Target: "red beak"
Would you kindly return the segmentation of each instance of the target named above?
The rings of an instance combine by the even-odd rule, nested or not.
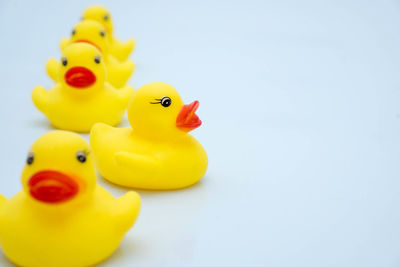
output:
[[[188,105],[184,105],[180,111],[177,118],[176,124],[178,128],[186,132],[188,132],[197,128],[203,123],[195,113],[199,106],[199,101],[195,101]]]
[[[66,72],[64,77],[67,84],[75,88],[79,89],[83,89],[90,86],[95,83],[96,79],[96,77],[93,73],[93,72],[88,69],[87,68],[78,66],[79,67],[73,67],[71,68]]]
[[[102,52],[100,48],[95,44],[93,42],[86,40],[78,40],[74,42],[77,43],[87,43],[95,47],[101,52]]]
[[[35,173],[28,181],[29,192],[32,197],[39,201],[47,203],[58,203],[66,201],[74,197],[78,193],[79,189],[79,185],[74,179],[67,175],[57,171],[47,170]]]

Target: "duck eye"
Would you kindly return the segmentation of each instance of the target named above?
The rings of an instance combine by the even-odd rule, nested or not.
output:
[[[160,101],[161,105],[165,107],[169,107],[171,104],[171,99],[168,97],[162,97]]]
[[[78,151],[76,155],[77,160],[82,163],[84,163],[86,160],[86,156],[85,152],[81,151]]]
[[[72,36],[75,35],[76,31],[74,28],[71,33]]]
[[[95,56],[94,59],[95,63],[99,64],[101,60],[100,61],[100,56]]]
[[[67,58],[65,57],[64,56],[61,60],[63,66],[66,66],[67,64]]]
[[[103,16],[104,21],[108,21],[109,17],[108,15],[104,15],[104,18]]]
[[[30,165],[33,163],[34,159],[34,157],[33,152],[29,152],[28,156],[26,160],[26,162],[29,166]]]
[[[171,105],[172,101],[169,97],[165,96],[160,99],[154,99],[158,101],[156,102],[150,102],[150,104],[160,104],[165,107],[169,107]]]
[[[100,31],[100,36],[104,37],[105,36],[105,32],[104,31]]]

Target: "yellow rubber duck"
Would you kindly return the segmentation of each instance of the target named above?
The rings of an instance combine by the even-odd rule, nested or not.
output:
[[[102,56],[98,49],[89,44],[83,43],[75,43],[70,45],[65,49],[57,71],[58,81],[54,87],[48,91],[40,86],[35,87],[32,93],[32,98],[35,105],[49,120],[56,128],[80,132],[89,132],[91,128],[95,123],[100,122],[115,125],[119,123],[124,114],[129,101],[133,93],[133,88],[129,86],[117,89],[105,81],[106,77],[106,71]]]
[[[81,267],[92,266],[106,259],[116,250],[126,233],[132,226],[136,220],[140,210],[140,196],[135,192],[131,191],[119,198],[115,198],[103,188],[96,184],[96,175],[92,158],[88,145],[84,139],[75,133],[63,131],[53,131],[42,136],[33,145],[28,155],[21,179],[23,190],[10,199],[1,202],[0,215],[0,244],[5,255],[18,266],[33,267]]]
[[[90,142],[94,155],[97,168],[104,178],[116,184],[136,188],[163,190],[187,187],[199,181],[205,174],[208,163],[207,154],[199,142],[192,136],[188,132],[200,126],[202,122],[195,113],[199,105],[198,100],[188,105],[184,105],[177,91],[168,84],[157,82],[143,86],[136,91],[128,107],[128,116],[131,127],[121,128],[114,128],[104,124],[97,124],[91,129]]]
[[[132,61],[128,60],[121,62],[115,58],[112,54],[109,53],[110,49],[109,41],[107,38],[107,32],[104,26],[98,22],[93,20],[84,20],[76,25],[72,31],[70,39],[64,39],[60,45],[62,53],[68,45],[75,43],[88,43],[94,46],[102,53],[107,72],[107,81],[112,85],[117,88],[123,87],[127,82],[133,73],[135,65]],[[59,68],[59,63],[56,59],[52,58],[47,61],[46,68],[48,74],[53,81],[57,82],[57,72]]]
[[[105,8],[101,6],[89,6],[84,12],[82,16],[82,20],[86,20],[86,19],[98,21],[100,23],[106,28],[107,32],[107,37],[109,41],[110,45],[110,53],[116,58],[121,61],[125,61],[128,58],[134,47],[135,43],[134,39],[130,39],[124,43],[118,40],[113,34],[113,25],[111,16],[109,11]]]

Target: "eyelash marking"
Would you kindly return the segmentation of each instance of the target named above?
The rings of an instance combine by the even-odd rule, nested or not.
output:
[[[161,99],[154,99],[158,101],[159,102],[150,102],[150,104],[160,104],[161,103]]]

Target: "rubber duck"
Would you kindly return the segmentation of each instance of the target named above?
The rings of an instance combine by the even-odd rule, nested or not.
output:
[[[106,70],[102,56],[98,49],[91,45],[86,43],[74,43],[65,48],[61,61],[58,65],[57,77],[58,77],[56,85],[49,91],[40,86],[35,87],[32,93],[32,98],[35,105],[49,120],[56,128],[80,132],[89,132],[94,123],[101,122],[113,125],[118,124],[124,114],[129,101],[133,93],[133,87],[127,86],[117,89],[105,81],[106,77]]]
[[[132,61],[128,60],[121,62],[115,58],[112,54],[109,53],[110,49],[109,41],[107,38],[107,32],[104,26],[98,22],[93,20],[84,20],[75,26],[72,31],[70,39],[63,39],[60,46],[62,52],[69,44],[76,43],[88,43],[94,46],[102,53],[107,72],[107,81],[116,88],[120,88],[126,84],[133,72],[135,66]],[[48,74],[53,81],[57,82],[57,71],[59,66],[59,62],[56,59],[52,58],[46,63],[46,69]]]
[[[93,20],[97,21],[102,24],[106,28],[107,34],[107,38],[109,39],[110,47],[110,53],[116,58],[121,61],[125,61],[129,56],[133,49],[135,45],[135,41],[132,39],[130,39],[124,43],[117,39],[113,34],[113,25],[111,15],[109,11],[105,8],[101,6],[90,6],[84,11],[82,16],[82,20]]]
[[[3,202],[0,211],[0,244],[5,255],[15,264],[19,266],[36,267],[77,267],[92,266],[106,259],[116,250],[127,231],[132,227],[138,216],[140,209],[140,196],[135,192],[131,191],[120,197],[116,198],[96,183],[96,174],[91,153],[87,142],[77,134],[65,131],[52,131],[42,136],[33,144],[27,157],[26,162],[21,178],[23,190],[11,198]]]
[[[157,82],[146,85],[136,90],[128,107],[128,117],[131,127],[116,128],[100,123],[93,126],[90,135],[90,142],[98,171],[106,179],[113,183],[124,186],[136,188],[159,190],[177,189],[189,186],[200,180],[205,174],[208,163],[207,155],[201,144],[192,136],[187,133],[200,126],[202,122],[195,113],[199,106],[199,102],[195,101],[188,105],[184,105],[178,92],[169,84]]]

